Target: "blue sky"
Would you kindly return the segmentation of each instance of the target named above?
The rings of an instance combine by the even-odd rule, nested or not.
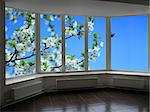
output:
[[[148,69],[148,17],[146,16],[129,16],[127,17],[113,17],[111,20],[112,25],[111,26],[112,33],[115,33],[115,35],[112,39],[111,64],[111,69],[116,70],[140,71],[142,71],[146,72]],[[97,58],[95,62],[93,61],[89,61],[89,69],[92,70],[101,70],[105,69],[106,65],[106,19],[104,18],[98,18],[97,16],[96,21],[94,27],[94,32],[98,33],[103,38],[100,40],[104,42],[104,47],[102,48],[100,57]],[[80,38],[82,39],[72,38],[66,40],[66,52],[70,55],[74,55],[76,59],[77,58],[80,59],[81,57],[81,53],[84,49],[84,37]],[[10,38],[15,28],[18,28],[23,24],[24,20],[23,18],[19,18],[17,23],[12,25],[8,19],[6,19],[6,25],[8,28],[7,34]],[[45,36],[49,36],[50,34],[47,30],[48,27],[45,24],[44,20],[42,18],[41,20],[41,41]],[[58,20],[53,22],[56,26],[55,27],[55,31],[56,29],[58,35],[61,37],[61,22],[62,21]],[[82,16],[73,16],[73,20],[74,19],[79,23],[84,25],[84,17]],[[90,48],[92,44],[93,36],[89,36],[88,39],[89,48]],[[13,73],[13,68],[8,68],[7,71]],[[34,57],[33,56],[32,60],[36,58]]]
[[[142,71],[147,72],[148,70],[148,17],[146,16],[130,16],[126,17],[115,17],[111,19],[111,27],[112,33],[115,33],[115,35],[112,39],[112,54],[111,68],[115,70],[121,70],[138,71]]]

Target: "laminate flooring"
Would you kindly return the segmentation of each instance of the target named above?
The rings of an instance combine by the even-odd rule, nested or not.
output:
[[[68,91],[63,92],[45,93],[37,96],[24,101],[18,103],[7,107],[2,110],[2,112],[150,112],[149,109],[149,93],[147,92],[131,91],[127,90],[115,89],[94,89],[90,90],[86,90]]]

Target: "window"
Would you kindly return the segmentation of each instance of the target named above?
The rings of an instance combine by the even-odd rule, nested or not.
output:
[[[60,72],[62,68],[62,52],[61,48],[62,46],[61,29],[61,21],[60,16],[56,15],[41,15],[40,18],[40,34],[41,39],[40,37],[41,46],[40,44],[41,49],[40,54],[41,52],[41,71],[44,72]]]
[[[65,55],[66,59],[65,66],[66,64],[66,71],[84,71],[84,17],[82,16],[66,16],[65,19],[65,37],[66,47],[66,51]]]
[[[136,71],[140,71],[147,72],[148,70],[148,16],[130,16],[126,17],[115,17],[111,19],[111,23],[112,35],[111,39],[112,43],[111,56],[112,54],[111,61],[111,69],[116,70],[121,70]]]
[[[106,70],[106,17],[93,17],[89,16],[88,21],[84,21],[84,16],[65,16],[65,29],[62,29],[62,22],[61,16],[57,15],[47,14],[41,14],[40,17],[40,35],[40,45],[36,47],[40,47],[39,54],[41,66],[36,65],[36,52],[35,48],[36,43],[35,24],[35,14],[30,12],[6,7],[5,10],[6,27],[5,31],[6,35],[5,40],[5,53],[6,61],[5,59],[6,69],[6,78],[14,78],[12,77],[34,74],[36,73],[36,66],[41,68],[41,72],[62,72],[63,64],[62,53],[64,53],[63,56],[65,55],[65,71],[68,72],[85,71],[86,66],[90,70]],[[111,20],[111,69],[114,70],[133,71],[148,72],[148,16],[128,16],[124,17],[112,17]],[[65,34],[65,48],[63,52],[62,51],[62,30]],[[85,37],[85,23],[89,24],[88,25],[88,40]],[[85,58],[88,54],[88,64],[85,64]],[[88,50],[85,55],[85,46]],[[88,41],[88,46],[84,45]]]
[[[106,67],[106,20],[105,18],[95,17],[88,17],[88,26],[89,30],[88,37],[88,69],[91,70],[96,70],[105,69]]]
[[[5,9],[6,27],[5,47],[6,63],[6,78],[9,78],[23,75],[34,74],[35,72],[35,14],[28,12],[6,7]]]

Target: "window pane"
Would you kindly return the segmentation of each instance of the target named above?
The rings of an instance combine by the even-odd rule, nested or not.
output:
[[[82,16],[66,16],[65,21],[65,33],[66,49],[66,54],[65,52],[66,60],[66,71],[83,71],[84,69],[84,17]]]
[[[40,27],[41,31],[40,31],[41,36],[40,40],[41,38],[41,68],[42,72],[60,72],[62,67],[62,54],[61,47],[62,43],[61,34],[61,21],[60,16],[56,15],[41,15],[40,18],[41,18],[40,21],[41,19]]]
[[[6,27],[6,37],[5,44],[6,50],[5,48],[6,60],[6,78],[9,78],[22,75],[34,74],[35,72],[35,14],[28,12],[15,9],[11,8],[5,8]]]
[[[105,18],[95,17],[88,17],[88,25],[89,29],[88,40],[88,68],[90,70],[96,70],[105,69],[106,67],[106,20]]]
[[[111,20],[111,24],[112,34],[114,35],[111,40],[112,40],[112,60],[111,64],[112,64],[111,68],[115,70],[121,70],[136,71],[140,71],[147,72],[148,70],[148,17],[146,16],[130,16],[128,17],[120,17],[112,18]]]

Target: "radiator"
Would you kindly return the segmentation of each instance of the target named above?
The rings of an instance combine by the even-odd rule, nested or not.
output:
[[[119,77],[115,76],[117,77],[113,77],[113,85],[117,87],[124,87],[131,88],[144,89],[144,79],[142,78],[137,77],[139,78],[136,77],[127,77],[121,76],[123,77]]]
[[[77,88],[81,88],[85,87],[83,88],[88,87],[96,87],[97,85],[98,78],[96,77],[90,77],[86,78],[72,78],[60,79],[56,79],[56,88],[59,89],[67,89],[71,88],[72,89]]]
[[[37,82],[30,83],[25,85],[13,88],[11,89],[13,90],[12,93],[13,91],[14,100],[19,100],[19,99],[27,97],[33,95],[37,93],[40,93],[42,90],[42,82],[41,81],[37,81]]]

